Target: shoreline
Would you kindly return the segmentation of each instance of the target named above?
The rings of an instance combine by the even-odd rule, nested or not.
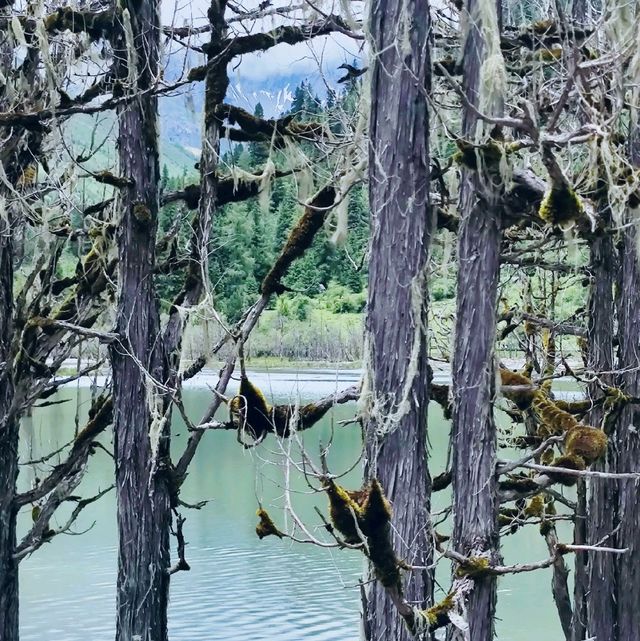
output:
[[[326,388],[331,385],[336,390],[358,383],[362,377],[363,371],[361,363],[353,362],[334,362],[275,360],[251,359],[247,364],[247,371],[250,378],[260,386],[282,388],[290,386]],[[219,379],[219,371],[223,365],[223,361],[216,361],[188,380],[183,382],[183,387],[190,389],[206,389],[214,387]],[[104,387],[109,377],[109,369],[102,370],[79,377],[61,384],[60,388],[75,387],[88,388],[93,386]],[[433,373],[433,384],[451,384],[451,364],[438,361],[430,361]],[[76,375],[78,363],[76,359],[70,359],[61,368],[65,373],[53,380],[67,379]],[[502,359],[502,365],[516,370],[522,366],[522,361],[514,359]],[[237,385],[239,376],[234,374],[230,384],[233,389]],[[91,361],[81,361],[80,368],[91,367]],[[568,377],[560,377],[555,382],[573,381]],[[186,362],[183,366],[188,367],[190,363]]]

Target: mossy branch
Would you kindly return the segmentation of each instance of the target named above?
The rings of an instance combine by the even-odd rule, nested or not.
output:
[[[258,118],[242,108],[227,103],[216,106],[216,115],[221,119],[226,120],[232,125],[237,125],[242,132],[252,137],[251,139],[262,140],[266,142],[274,141],[276,146],[282,146],[284,136],[295,137],[312,138],[316,139],[325,137],[327,133],[325,126],[319,122],[294,122],[294,115],[289,115],[279,119],[268,119]]]
[[[298,407],[287,404],[271,406],[260,390],[243,375],[238,393],[229,402],[231,420],[226,423],[216,422],[198,426],[193,429],[236,429],[240,432],[247,432],[257,441],[262,441],[267,434],[272,433],[282,438],[288,438],[292,431],[301,431],[309,429],[324,417],[329,410],[337,404],[342,404],[359,399],[359,391],[356,385],[313,402]]]
[[[222,206],[231,203],[241,202],[258,196],[262,187],[261,178],[263,174],[256,174],[252,176],[241,176],[237,178],[226,176],[220,178],[217,183],[216,206]],[[198,208],[200,197],[201,189],[200,184],[188,185],[182,190],[166,193],[161,196],[161,207],[172,203],[182,201],[189,209],[194,210]],[[296,169],[289,170],[276,170],[273,174],[273,178],[277,179],[289,176],[295,173]]]
[[[336,191],[333,186],[326,186],[315,195],[305,208],[305,211],[292,230],[275,263],[263,281],[261,288],[263,295],[281,294],[286,291],[281,281],[295,260],[303,255],[306,250],[310,247],[316,234],[322,227],[330,210],[335,203]]]
[[[229,38],[220,48],[229,59],[238,56],[260,51],[265,51],[281,43],[292,45],[312,39],[319,36],[328,35],[337,31],[351,33],[350,26],[339,15],[329,15],[309,24],[298,26],[286,25],[277,27],[267,32],[233,38]]]

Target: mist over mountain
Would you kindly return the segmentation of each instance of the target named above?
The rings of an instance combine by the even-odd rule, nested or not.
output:
[[[262,107],[266,118],[277,118],[290,109],[296,87],[304,81],[312,93],[324,101],[329,90],[339,91],[341,86],[336,81],[342,75],[337,68],[342,62],[354,62],[348,51],[340,51],[339,55],[326,57],[324,63],[318,62],[308,56],[306,52],[282,44],[269,53],[282,48],[281,55],[288,56],[288,62],[277,68],[280,73],[274,73],[271,61],[266,69],[267,58],[257,55],[247,56],[245,61],[237,67],[229,69],[230,82],[226,101],[253,113],[258,102]],[[177,95],[160,98],[161,141],[164,153],[174,157],[178,148],[197,159],[201,146],[201,129],[204,104],[204,83],[193,83],[180,90]],[[185,69],[202,64],[203,59],[193,54],[187,57],[178,55],[169,56],[165,70],[165,78],[171,81],[183,75]],[[318,73],[318,64],[322,66],[323,74]],[[259,72],[264,66],[264,73]]]

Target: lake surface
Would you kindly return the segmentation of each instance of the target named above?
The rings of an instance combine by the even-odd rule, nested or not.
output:
[[[268,509],[277,525],[283,527],[284,449],[272,435],[256,450],[245,451],[237,444],[234,432],[210,432],[205,435],[181,495],[186,502],[211,501],[199,511],[182,509],[190,572],[180,572],[172,577],[169,619],[171,641],[255,640],[312,641],[356,641],[359,637],[359,582],[364,560],[357,551],[324,549],[269,537],[261,541],[255,533],[258,502]],[[76,531],[90,530],[80,536],[60,535],[21,563],[21,639],[25,641],[112,641],[114,634],[115,592],[117,561],[115,498],[113,491],[85,510],[75,527]],[[499,584],[498,637],[501,641],[533,641],[562,638],[550,591],[551,569],[501,579]],[[61,446],[72,438],[77,410],[82,426],[89,404],[89,389],[66,388],[56,397],[70,402],[38,410],[22,426],[22,460],[33,460]],[[272,370],[251,377],[273,402],[316,399],[357,382],[358,372],[294,371]],[[359,427],[338,425],[354,415],[354,404],[336,407],[331,415],[303,435],[305,449],[317,459],[320,443],[326,444],[333,433],[329,462],[332,473],[348,471],[358,460],[361,444]],[[545,558],[549,555],[535,525],[503,538],[504,563],[529,562]],[[326,511],[326,498],[312,494],[297,469],[291,469],[291,495],[297,513],[321,536],[320,523],[314,504]],[[434,476],[444,469],[449,427],[436,403],[430,404],[430,468]],[[87,475],[78,492],[87,495],[113,483],[113,461],[100,450],[91,458]],[[199,420],[211,398],[210,390],[191,386],[183,396],[192,420]],[[22,489],[47,473],[48,465],[22,466],[20,481]],[[176,458],[183,449],[187,434],[180,419],[175,421],[172,449]],[[449,587],[449,562],[441,561],[438,580],[444,591]],[[342,481],[348,487],[360,487],[360,469],[359,465]],[[451,498],[442,492],[434,496],[434,510],[443,508]],[[23,530],[30,522],[30,507],[23,510],[19,519]],[[103,444],[111,449],[111,435],[104,435]]]

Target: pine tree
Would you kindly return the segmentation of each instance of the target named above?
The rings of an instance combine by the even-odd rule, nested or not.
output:
[[[254,170],[261,168],[265,163],[269,157],[269,145],[262,142],[253,142],[249,144],[249,160],[251,168]],[[264,118],[264,110],[260,102],[258,102],[255,107],[253,115],[257,118]]]

